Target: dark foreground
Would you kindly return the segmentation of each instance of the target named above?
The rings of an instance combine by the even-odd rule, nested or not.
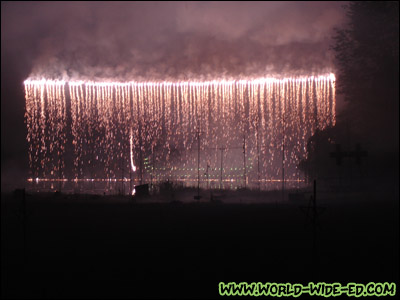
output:
[[[2,195],[1,235],[1,288],[2,298],[214,298],[218,297],[218,283],[231,281],[301,283],[316,282],[365,283],[372,282],[396,282],[399,288],[399,206],[392,191],[382,195],[378,191],[364,195],[330,197],[331,200],[323,202],[326,210],[319,218],[320,226],[317,233],[317,249],[313,248],[312,226],[306,223],[306,215],[298,208],[305,203],[286,202],[278,204],[273,202],[261,204],[187,203],[133,203],[125,199],[113,199],[98,196],[26,195],[28,212],[25,256],[24,251],[22,218],[19,212],[21,202],[14,195]]]

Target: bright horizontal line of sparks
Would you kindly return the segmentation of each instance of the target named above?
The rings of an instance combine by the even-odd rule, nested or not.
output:
[[[127,178],[121,179],[112,178],[104,179],[99,178],[93,179],[84,179],[80,178],[68,179],[64,178],[60,179],[54,178],[28,178],[27,181],[30,182],[37,182],[35,183],[42,182],[120,182],[139,181],[136,179],[132,179]],[[282,182],[282,179],[262,179],[258,180],[251,180],[257,182]],[[191,181],[196,182],[199,180],[196,178],[177,178],[176,181]],[[285,182],[305,182],[305,180],[301,179],[285,179]],[[226,182],[236,181],[240,181],[243,179],[237,179],[230,178],[226,179],[221,180]],[[220,179],[209,178],[205,181],[219,182]],[[159,180],[154,179],[155,182]]]
[[[305,82],[309,80],[324,80],[335,81],[336,79],[334,73],[324,75],[303,77],[290,77],[282,78],[266,77],[244,80],[223,80],[201,81],[179,81],[175,82],[167,81],[151,81],[141,82],[137,81],[121,82],[106,82],[84,81],[81,80],[77,81],[54,80],[46,79],[36,80],[28,79],[24,81],[24,85],[65,85],[66,83],[71,86],[79,86],[83,85],[92,86],[119,86],[124,87],[133,85],[142,86],[170,86],[174,85],[187,86],[220,85],[223,84],[229,85],[236,84],[246,84],[250,83],[253,84],[274,83],[279,82],[284,83],[293,81],[298,82]]]

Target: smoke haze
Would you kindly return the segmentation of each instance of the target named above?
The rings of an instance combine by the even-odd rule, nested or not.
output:
[[[30,76],[34,78],[101,80],[157,80],[231,78],[273,75],[277,76],[332,72],[332,55],[329,50],[330,37],[334,26],[339,25],[343,18],[342,3],[296,2],[167,2],[100,2],[40,3],[2,3],[2,43],[8,50],[15,49],[22,54],[21,58],[30,68]]]

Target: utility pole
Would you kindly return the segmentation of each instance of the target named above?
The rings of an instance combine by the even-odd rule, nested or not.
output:
[[[121,156],[121,164],[122,180],[122,185],[121,190],[123,196],[124,194],[124,166],[123,159]]]
[[[260,190],[260,157],[259,140],[259,134],[257,131],[257,171],[258,187],[259,192]]]
[[[132,168],[130,165],[129,170],[129,174],[130,178],[129,185],[129,194],[131,193],[132,189]]]
[[[140,176],[140,185],[144,184],[143,183],[143,166],[142,149],[142,144],[141,129],[140,122],[139,124],[139,145],[140,149],[139,154],[139,158],[140,164],[139,162]]]
[[[23,245],[24,263],[24,267],[26,267],[28,259],[28,255],[27,247],[28,249],[27,240],[27,230],[28,226],[27,221],[27,209],[26,196],[25,189],[23,189],[22,192],[22,205],[21,209],[23,229]]]
[[[199,193],[200,177],[200,170],[199,165],[200,167],[200,132],[198,129],[197,133],[198,137],[198,197],[200,200]]]
[[[312,217],[313,237],[313,257],[315,261],[317,258],[317,219],[318,213],[317,215],[316,196],[316,181],[314,178],[313,185],[313,190],[312,209],[313,209],[312,213]]]
[[[243,148],[243,160],[244,176],[244,187],[246,190],[246,180],[247,182],[246,173],[246,141],[245,134],[242,136],[244,137]]]
[[[221,146],[219,149],[221,152],[221,160],[220,175],[220,188],[222,188],[223,168],[223,151],[227,148],[225,148]]]
[[[209,168],[210,166],[208,162],[207,163],[207,167],[205,175],[207,176],[207,191],[209,188]]]
[[[61,159],[59,159],[59,191],[61,194],[62,182],[62,176],[61,163]]]
[[[200,198],[200,129],[198,129],[196,133],[197,133],[198,145],[198,177],[198,183],[197,192],[197,196],[193,197],[197,200],[200,200],[201,196]]]
[[[285,165],[284,167],[285,161],[285,113],[283,110],[282,117],[283,115],[282,121],[283,119],[282,130],[282,201],[284,201],[285,185]]]
[[[282,150],[283,148],[282,155],[282,202],[284,199],[285,183],[285,165],[284,167],[285,159],[285,152],[284,137],[283,139],[283,143]]]
[[[309,205],[307,207],[303,206],[298,207],[306,214],[306,226],[309,220],[310,221],[312,228],[312,238],[313,242],[312,249],[312,257],[314,265],[318,262],[318,251],[317,245],[318,247],[317,240],[317,230],[319,225],[318,216],[324,212],[326,208],[324,207],[317,207],[317,189],[316,191],[317,184],[316,179],[314,179],[313,184],[313,196],[310,197]]]
[[[152,164],[151,179],[151,190],[153,187],[153,174],[155,167],[154,168],[155,162],[154,148],[154,144],[152,147]]]
[[[138,126],[139,144],[139,163],[140,185],[144,184],[143,183],[143,165],[142,142],[142,122],[139,118],[138,122]],[[138,113],[140,116],[140,112],[139,97],[137,101],[138,109]]]

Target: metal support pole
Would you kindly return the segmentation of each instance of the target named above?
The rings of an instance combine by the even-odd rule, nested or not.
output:
[[[243,152],[243,160],[244,176],[244,187],[246,190],[246,180],[247,182],[246,177],[246,144],[245,133],[244,135]]]
[[[223,176],[223,150],[225,150],[225,148],[221,147],[219,149],[221,152],[221,160],[220,175],[220,188],[222,188]]]
[[[200,177],[200,167],[199,169],[200,163],[200,131],[197,132],[198,138],[198,190],[197,188],[198,192],[198,200],[200,196],[199,193]]]
[[[314,178],[313,191],[313,232],[313,256],[315,260],[317,257],[317,216],[316,196],[316,181]]]

